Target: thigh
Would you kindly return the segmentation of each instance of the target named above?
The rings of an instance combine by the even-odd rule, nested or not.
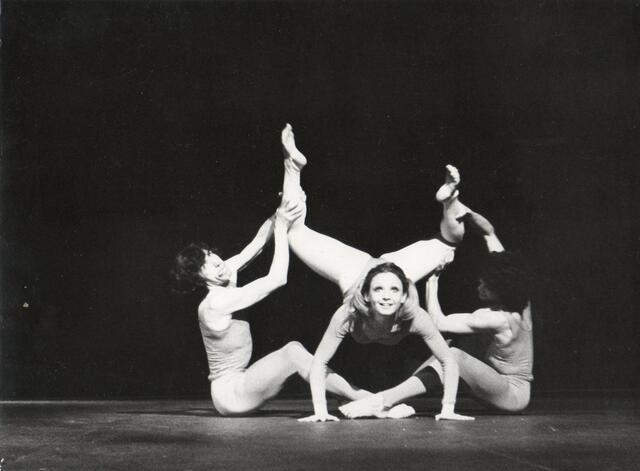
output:
[[[228,375],[213,382],[211,388],[214,405],[219,412],[224,415],[236,415],[249,413],[261,407],[264,403],[278,394],[288,377],[296,372],[296,367],[288,358],[287,351],[288,345],[267,355],[249,366],[246,371]]]
[[[478,359],[456,348],[452,348],[459,366],[460,376],[467,384],[475,396],[493,406],[502,409],[508,409],[511,402],[511,387],[506,377],[502,375],[490,366]]]
[[[453,260],[455,252],[455,248],[435,238],[416,242],[400,250],[382,255],[381,258],[387,261],[392,262],[402,268],[408,278],[415,282],[417,282],[438,268],[442,268]]]
[[[289,344],[278,350],[266,355],[254,363],[247,369],[244,380],[243,393],[252,397],[262,398],[263,402],[273,397],[278,394],[287,379],[297,371],[295,364],[291,361],[287,351]]]
[[[244,391],[245,372],[238,372],[226,375],[216,380],[211,383],[211,396],[215,409],[221,414],[226,416],[246,414],[258,408],[265,401],[260,401],[256,398],[247,396]]]
[[[317,232],[305,226],[302,226],[289,231],[289,243],[292,250],[300,260],[315,272],[327,279],[339,285],[343,292],[351,286],[366,264],[371,258],[370,254],[347,245],[333,238]]]

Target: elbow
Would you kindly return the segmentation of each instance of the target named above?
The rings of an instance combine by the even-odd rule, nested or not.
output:
[[[287,275],[285,274],[282,276],[277,278],[275,282],[275,289],[277,289],[283,287],[287,284]]]
[[[286,285],[288,280],[287,279],[287,272],[281,273],[275,273],[271,272],[268,276],[269,283],[271,292]]]

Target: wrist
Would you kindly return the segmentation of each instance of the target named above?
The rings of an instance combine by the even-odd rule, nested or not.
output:
[[[442,405],[441,413],[444,414],[453,414],[454,412],[455,403],[453,403],[443,402]]]
[[[317,403],[315,401],[313,405],[314,409],[314,414],[317,415],[328,415],[328,411],[327,407],[326,402],[322,403]]]

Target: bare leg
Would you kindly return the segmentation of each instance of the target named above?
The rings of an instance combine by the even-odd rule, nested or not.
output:
[[[400,384],[387,390],[351,402],[340,407],[340,411],[346,416],[350,418],[367,417],[374,416],[380,418],[399,418],[406,417],[415,413],[413,409],[405,405],[397,410],[400,413],[394,413],[394,408],[390,410],[395,404],[412,397],[425,393],[426,389],[423,383],[416,377],[412,376]]]
[[[460,182],[460,176],[458,170],[454,167],[448,164],[445,182],[436,194],[436,199],[443,204],[443,218],[441,222],[440,228],[442,236],[450,242],[457,244],[463,240],[465,233],[465,222],[473,230],[484,238],[489,251],[494,252],[500,252],[505,250],[497,237],[493,226],[484,216],[471,210],[459,201],[459,193],[458,186]]]
[[[448,165],[444,183],[437,193],[435,198],[443,204],[443,217],[440,225],[440,229],[444,242],[435,238],[416,242],[400,250],[382,255],[383,258],[400,266],[408,277],[415,282],[423,278],[437,269],[441,269],[454,259],[455,245],[461,241],[464,235],[464,225],[460,218],[470,210],[460,202],[458,198],[459,192],[457,188],[460,182],[459,172],[455,167]]]
[[[289,243],[292,250],[302,261],[314,271],[325,278],[339,285],[343,293],[351,287],[371,257],[369,254],[349,246],[335,239],[312,230],[305,225],[304,215],[293,223],[289,231]],[[300,172],[306,163],[306,159],[297,148],[291,126],[287,125],[282,132],[283,151],[285,156],[284,163],[283,201],[299,201],[304,204],[304,193],[300,185]]]
[[[400,402],[410,398],[428,392],[424,382],[413,375],[395,387],[382,391],[371,396],[347,404],[340,407],[340,411],[346,416],[352,418],[374,416],[381,418],[394,415],[393,412],[395,408],[386,413],[387,410]],[[442,378],[442,372],[441,365],[433,355],[415,371],[414,375],[425,368],[431,366],[435,368],[437,374]],[[396,406],[399,408],[404,405]]]
[[[448,164],[446,168],[445,182],[441,187],[436,194],[436,199],[443,204],[443,216],[440,226],[440,231],[443,237],[448,241],[455,244],[460,243],[463,239],[465,231],[464,225],[461,219],[471,210],[459,201],[459,192],[458,188],[460,181],[460,175],[458,169]]]
[[[301,187],[300,178],[302,168],[306,165],[307,161],[306,157],[298,150],[295,144],[295,139],[291,125],[287,123],[281,134],[281,141],[283,146],[284,162],[284,171],[282,197],[284,201],[295,201],[299,199],[304,200],[304,193]]]
[[[513,382],[509,383],[506,378],[486,363],[455,347],[450,349],[454,355],[459,366],[460,378],[466,382],[475,396],[490,405],[501,410],[514,411],[522,410],[529,403],[530,383],[522,381],[522,387],[518,388]],[[414,374],[430,365],[442,379],[442,365],[432,356],[417,369]]]
[[[448,164],[446,170],[445,181],[436,194],[436,199],[443,205],[443,215],[440,225],[440,232],[442,237],[446,242],[436,239],[422,240],[414,243],[398,251],[381,255],[384,259],[395,263],[403,269],[408,277],[415,282],[435,271],[442,269],[454,259],[455,246],[461,242],[465,235],[465,223],[469,223],[470,227],[484,237],[490,251],[499,251],[504,250],[496,236],[493,227],[486,218],[470,210],[467,206],[460,202],[458,186],[460,182],[459,170]]]
[[[506,378],[487,364],[461,350],[456,348],[452,348],[460,369],[460,376],[468,385],[475,396],[485,402],[494,407],[502,410],[515,412],[524,409],[528,403],[530,391],[530,383],[522,381],[522,388],[518,389],[515,385],[508,382]]]
[[[263,403],[277,395],[288,378],[297,372],[304,379],[308,382],[310,369],[313,356],[298,342],[290,342],[282,348],[262,358],[250,366],[246,372],[242,389],[237,392],[241,397],[242,402],[246,404],[247,412],[260,407]],[[369,395],[369,392],[354,387],[339,375],[330,370],[327,379],[327,390],[342,397],[353,400]]]

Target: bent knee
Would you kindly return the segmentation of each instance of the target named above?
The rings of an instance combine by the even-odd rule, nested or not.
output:
[[[450,347],[450,350],[454,357],[456,361],[461,361],[459,360],[463,359],[468,356],[468,354],[462,350],[456,347]]]
[[[297,341],[289,341],[282,349],[288,357],[299,357],[304,356],[311,355],[301,343]]]

